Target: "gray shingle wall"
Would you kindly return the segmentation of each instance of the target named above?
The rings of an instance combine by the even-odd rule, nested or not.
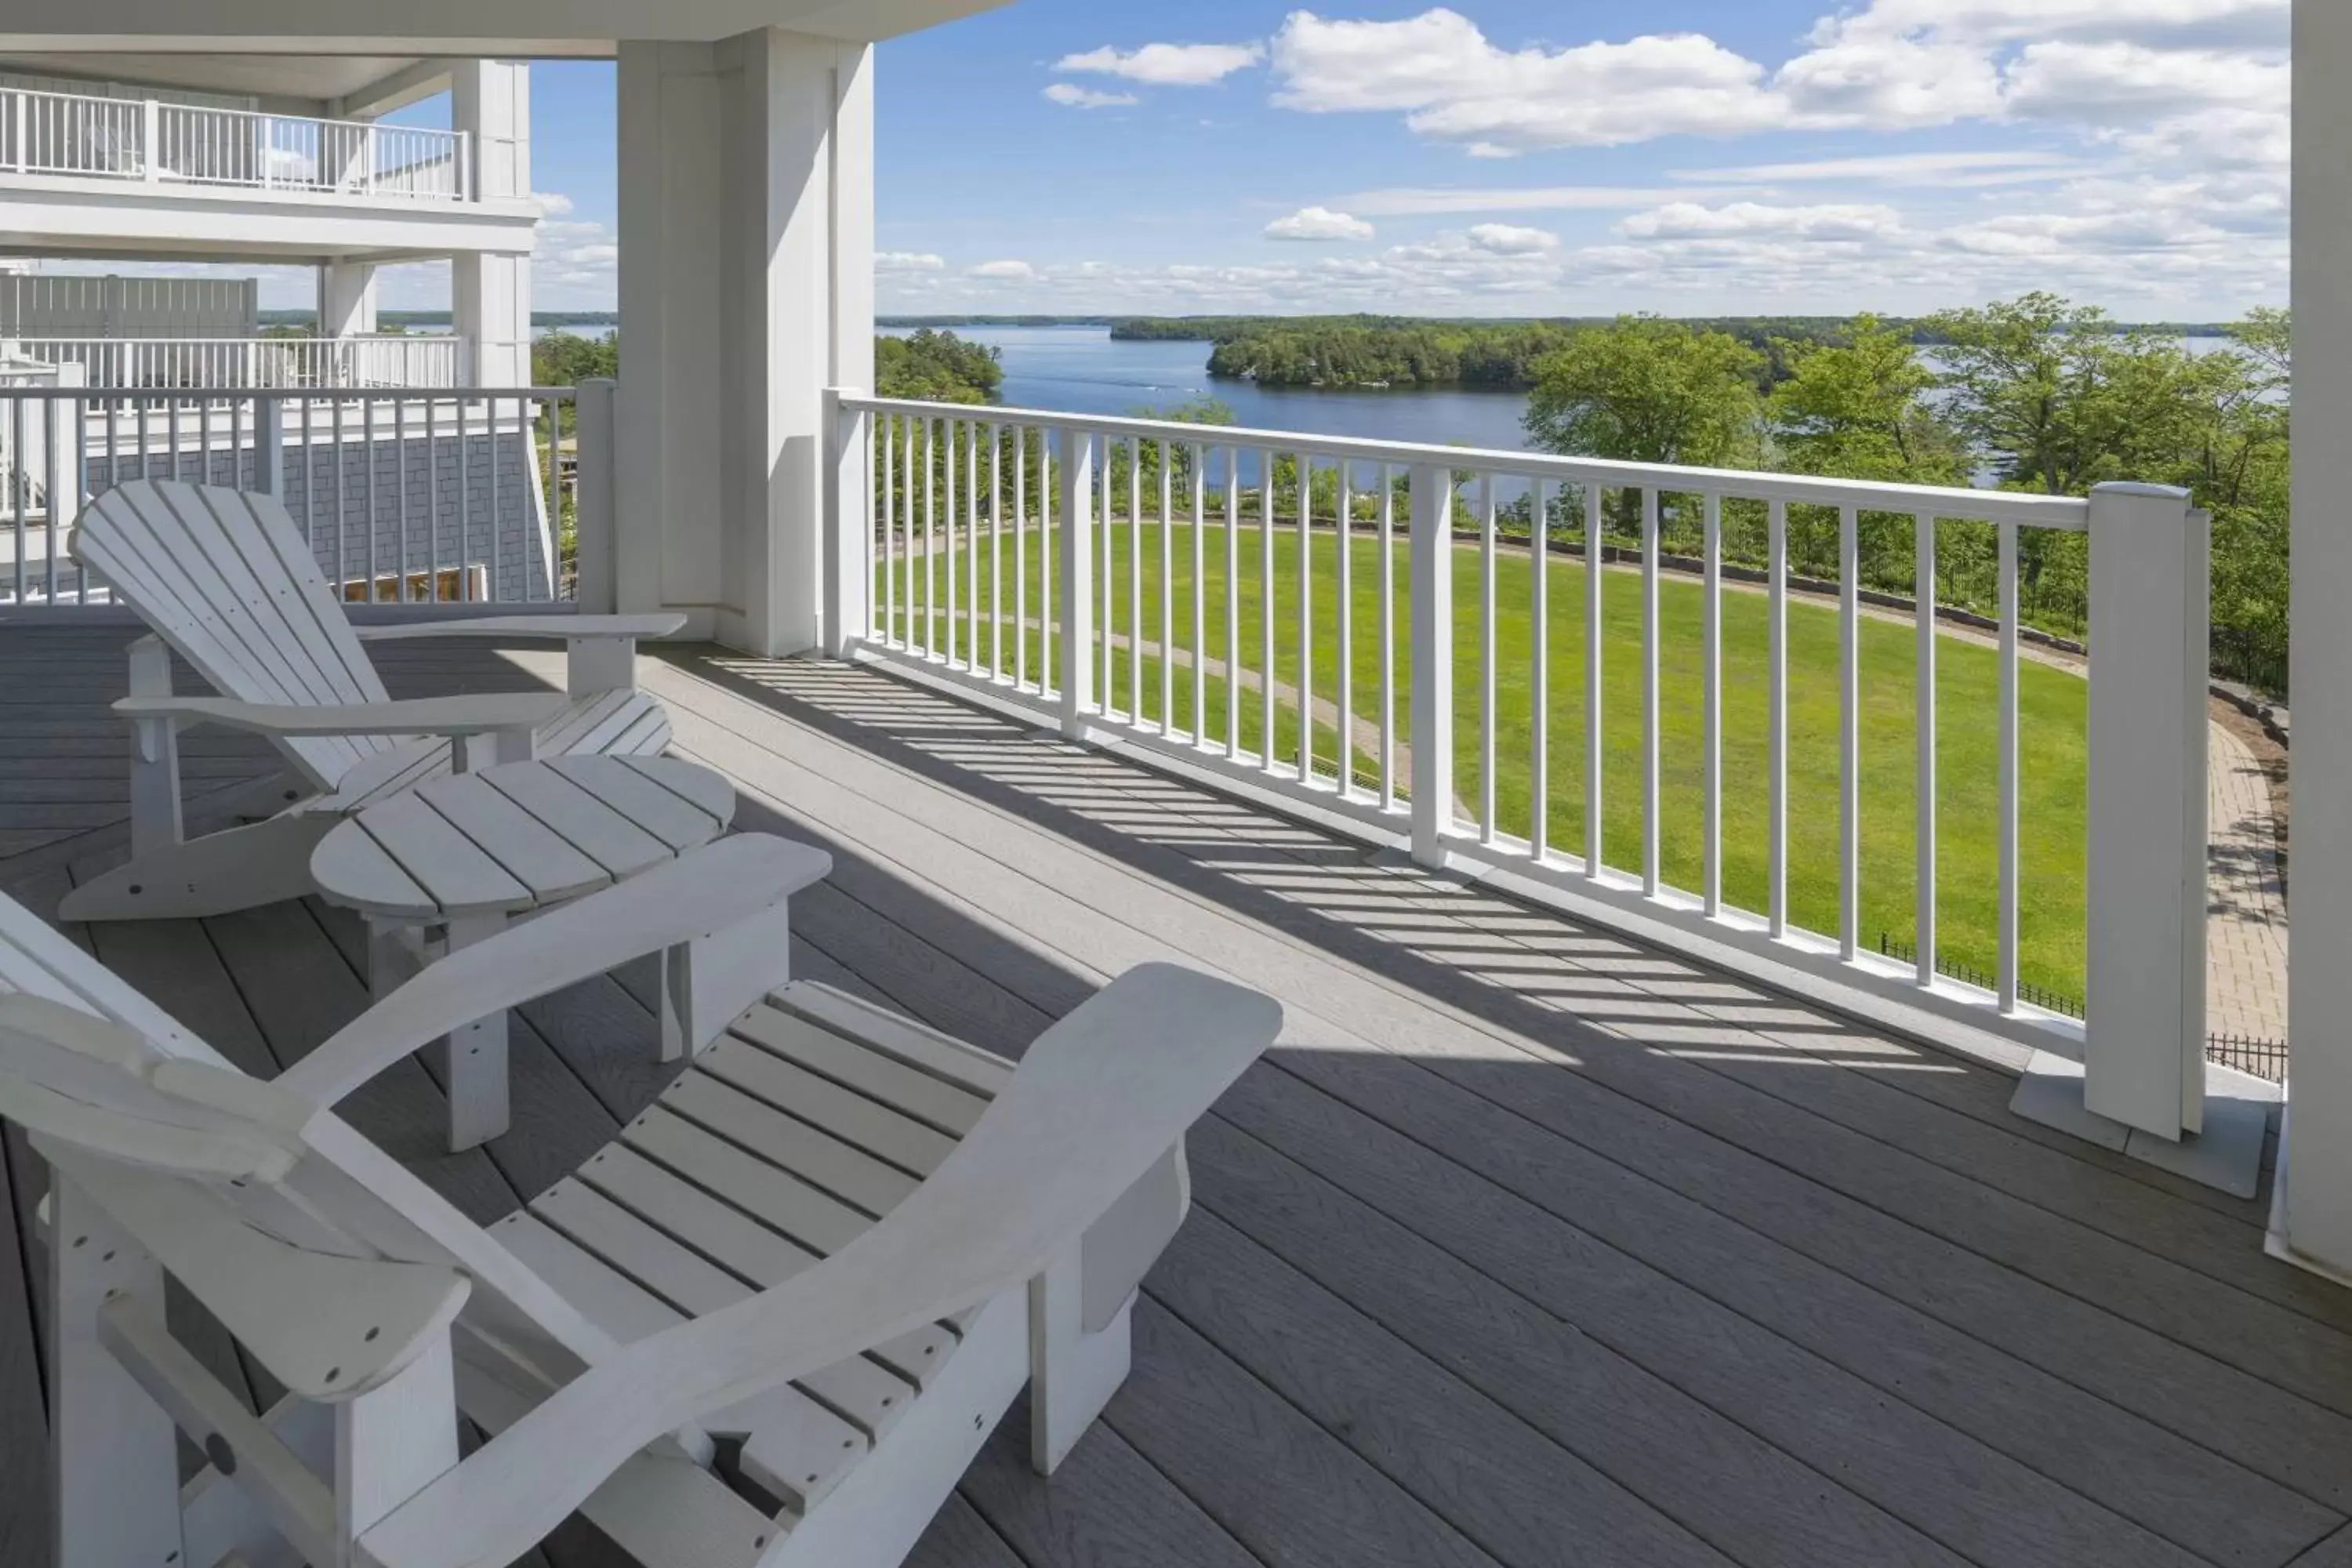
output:
[[[339,443],[321,430],[307,444],[291,433],[281,458],[282,495],[289,510],[305,530],[329,581],[478,567],[498,602],[543,601],[550,597],[541,521],[544,453],[529,432],[517,432],[510,424],[497,434],[393,437],[385,427],[372,444],[353,430]],[[223,443],[207,451],[149,452],[144,460],[145,476],[253,488],[254,453],[249,440],[233,448]],[[88,468],[91,493],[142,474],[141,459],[126,455],[113,463],[93,458]]]

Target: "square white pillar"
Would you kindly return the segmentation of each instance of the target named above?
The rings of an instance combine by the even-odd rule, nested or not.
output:
[[[318,268],[320,336],[333,338],[370,334],[377,331],[377,268],[373,264],[356,262],[326,263]]]
[[[627,324],[620,384],[616,579],[622,610],[685,609],[701,633],[756,654],[782,655],[823,646],[824,592],[825,387],[872,384],[872,73],[870,47],[766,29],[709,44],[622,43],[619,53],[621,303]]]
[[[457,62],[452,72],[452,122],[465,137],[466,187],[477,200],[522,200],[531,195],[530,78],[527,61],[470,59]],[[469,349],[469,362],[460,369],[461,379],[479,386],[504,387],[529,385],[532,305],[530,259],[529,253],[468,253],[451,258],[453,331]]]
[[[2352,61],[2352,8],[2331,0],[2300,0],[2294,9],[2294,331],[2291,667],[2294,780],[2293,942],[2289,973],[2290,1098],[2273,1224],[2273,1247],[2339,1278],[2352,1278],[2352,967],[2344,958],[2352,942],[2352,274],[2344,266],[2352,240],[2352,101],[2339,86]]]

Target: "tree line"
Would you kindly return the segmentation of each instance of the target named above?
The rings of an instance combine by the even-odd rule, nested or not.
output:
[[[2215,671],[2283,695],[2286,687],[2290,324],[2286,311],[2263,310],[2214,331],[2232,340],[2231,351],[2193,353],[2178,328],[2133,326],[2047,292],[1910,321],[1781,319],[1696,321],[1633,315],[1593,325],[1363,322],[1357,331],[1402,338],[1485,333],[1524,361],[1530,446],[1566,455],[2079,496],[2108,479],[2182,485],[2212,517],[2212,654]],[[877,389],[881,395],[971,405],[992,403],[1003,380],[996,351],[940,330],[877,338]],[[2078,636],[2087,625],[2088,542],[2083,533],[2021,530],[2020,608],[2030,623]],[[1996,535],[1990,525],[1945,520],[1937,528],[1936,601],[1990,613],[1998,607]],[[1917,596],[1911,517],[1864,512],[1858,539],[1864,585]],[[551,333],[533,346],[534,380],[553,385],[617,373],[618,340]],[[1830,508],[1789,509],[1790,569],[1804,575],[1836,576],[1838,518]],[[1724,508],[1723,548],[1735,564],[1765,564],[1765,508],[1731,501]],[[1702,546],[1697,498],[1663,494],[1659,510],[1664,548],[1695,555]],[[1049,478],[1036,436],[1003,433],[998,458],[1009,484],[1016,439],[1031,509]],[[1157,500],[1159,449],[1115,444],[1106,458],[1122,492],[1133,462],[1147,495]],[[1604,543],[1638,543],[1640,497],[1619,491],[1604,512]],[[1582,539],[1581,499],[1554,495],[1544,525],[1562,543]],[[1136,412],[1209,426],[1233,423],[1229,408],[1202,398],[1176,410]],[[1319,515],[1336,515],[1338,475],[1326,465],[1309,473],[1307,504]],[[1298,475],[1283,458],[1273,476],[1275,512],[1296,514]],[[941,469],[946,453],[923,435],[913,468]],[[1523,496],[1505,515],[1506,531],[1531,531],[1530,503]],[[884,472],[900,495],[909,463],[898,450]],[[1180,445],[1167,459],[1188,489],[1190,458]],[[1268,502],[1244,492],[1237,509],[1253,517]]]
[[[1525,421],[1532,445],[1545,451],[1667,464],[1764,469],[1931,485],[1993,484],[2004,489],[2076,497],[2109,479],[2181,485],[2212,517],[2212,655],[2217,672],[2281,693],[2286,681],[2290,321],[2284,310],[2259,310],[2223,329],[2233,347],[2200,354],[2168,330],[2119,328],[2101,311],[2046,292],[1924,319],[1937,346],[1931,364],[1907,328],[1861,316],[1833,337],[1774,342],[1784,374],[1768,374],[1769,355],[1726,331],[1645,316],[1580,331],[1537,365]],[[1989,612],[1997,607],[1996,537],[1990,525],[1946,521],[1937,526],[1937,584],[1916,584],[1911,518],[1864,513],[1859,540],[1865,584]],[[2085,534],[2029,528],[2020,534],[2021,613],[2047,629],[2079,634],[2087,623],[2088,542]],[[1838,518],[1829,508],[1790,509],[1790,569],[1835,577]],[[1725,551],[1736,562],[1762,564],[1766,522],[1761,506],[1725,508]],[[1696,553],[1702,526],[1696,505],[1662,505],[1665,548]],[[1638,497],[1622,496],[1605,515],[1611,541],[1638,538]],[[1550,531],[1581,533],[1581,513],[1547,519]]]

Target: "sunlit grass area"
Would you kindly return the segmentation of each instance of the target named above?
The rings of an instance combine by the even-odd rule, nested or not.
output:
[[[1192,731],[1195,604],[1202,620],[1202,733],[1222,743],[1231,723],[1244,752],[1263,749],[1266,706],[1247,678],[1261,669],[1269,608],[1273,633],[1274,755],[1295,763],[1299,739],[1302,601],[1307,608],[1307,689],[1320,705],[1336,702],[1339,658],[1339,539],[1326,528],[1303,543],[1295,527],[1276,526],[1270,542],[1255,525],[1204,530],[1196,573],[1192,526],[1118,522],[1095,587],[1098,622],[1108,581],[1109,679],[1095,684],[1115,709]],[[2020,669],[2021,978],[2078,997],[2084,968],[2086,682],[2074,673],[2026,661]],[[1937,639],[1937,877],[1938,948],[1947,958],[1990,973],[1997,963],[1996,658],[1992,648],[1947,635]],[[1860,627],[1863,942],[1915,938],[1916,733],[1915,635],[1911,626],[1865,618]],[[928,628],[936,647],[966,658],[1012,672],[1020,647],[1032,682],[1045,670],[1044,536],[1034,531],[896,564],[887,585],[877,572],[875,607],[900,637]],[[1791,600],[1788,614],[1789,902],[1794,922],[1824,933],[1836,930],[1839,731],[1837,614],[1822,605]],[[1760,911],[1767,902],[1768,625],[1765,597],[1727,586],[1722,598],[1722,875],[1727,902]],[[1660,847],[1664,879],[1694,889],[1703,879],[1703,590],[1696,581],[1669,574],[1660,584]],[[1638,871],[1643,833],[1642,584],[1633,572],[1605,570],[1601,617],[1601,837],[1606,863]],[[1532,821],[1535,650],[1531,561],[1524,550],[1498,552],[1493,586],[1495,797],[1497,828],[1524,837]],[[1548,563],[1546,836],[1562,853],[1584,854],[1584,567],[1556,555]],[[1458,548],[1453,563],[1455,797],[1474,815],[1483,796],[1482,587],[1478,552]],[[1379,778],[1371,738],[1381,718],[1381,544],[1368,531],[1349,541],[1351,710],[1360,721],[1351,763],[1360,784]],[[1397,742],[1410,746],[1407,560],[1401,531],[1388,556],[1394,581],[1391,711]],[[1341,741],[1328,705],[1313,728],[1317,769],[1336,775]],[[945,611],[951,566],[958,613],[951,626]],[[1142,652],[1133,648],[1139,584]]]

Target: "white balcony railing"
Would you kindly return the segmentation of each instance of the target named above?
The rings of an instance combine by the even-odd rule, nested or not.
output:
[[[838,395],[824,625],[838,651],[909,665],[1057,721],[1072,738],[1116,738],[1395,836],[1415,857],[1623,918],[1766,974],[1797,972],[2087,1063],[2092,1109],[2169,1139],[2199,1125],[2203,1045],[2205,523],[2179,492],[2118,485],[2083,500],[1602,461]],[[2020,857],[2022,770],[2046,764],[2019,752],[2022,536],[2042,529],[2090,533],[2088,731],[2058,743],[2088,771],[2088,879]],[[1919,584],[1937,584],[1940,523],[1956,549],[1983,547],[1999,588],[1991,672],[1954,654],[1952,674],[1990,686],[1940,722],[1937,617],[1869,630],[1866,674],[1862,533],[1891,513]],[[2058,895],[2087,900],[2087,1021],[2032,1006],[2021,984],[2021,912]],[[1961,984],[1938,961],[1944,899],[1990,884],[1990,931],[1991,986]],[[1738,604],[1737,691],[1726,678],[1726,531],[1734,525],[1763,559],[1762,580]],[[1791,535],[1800,529],[1834,565],[1834,606],[1790,614]],[[1638,577],[1567,569],[1612,521],[1631,537]],[[1696,584],[1660,595],[1667,523],[1693,537]],[[1939,835],[1952,811],[1968,884],[1939,892]],[[1864,911],[1911,930],[1910,962],[1881,956]],[[1970,724],[1969,774],[1938,780],[1938,746],[1960,743],[1953,724]],[[1908,891],[1872,898],[1864,879],[1894,872]],[[1791,797],[1792,742],[1810,788]],[[1725,776],[1727,734],[1748,772]]]
[[[471,198],[466,134],[461,132],[263,113],[164,102],[0,88],[0,172],[432,201],[463,201]]]
[[[278,494],[310,541],[324,575],[353,601],[552,605],[571,596],[573,466],[579,442],[572,388],[373,388],[357,391],[191,386],[142,391],[133,397],[79,384],[52,366],[16,376],[0,363],[0,612],[65,610],[110,603],[107,584],[81,574],[69,551],[79,510],[114,485],[140,477],[233,486]],[[610,468],[606,459],[587,464],[592,484]]]
[[[268,389],[449,388],[467,377],[467,342],[450,335],[385,334],[322,338],[129,338],[0,340],[0,348],[23,360],[84,368],[83,384],[92,387],[135,389],[217,388]]]

